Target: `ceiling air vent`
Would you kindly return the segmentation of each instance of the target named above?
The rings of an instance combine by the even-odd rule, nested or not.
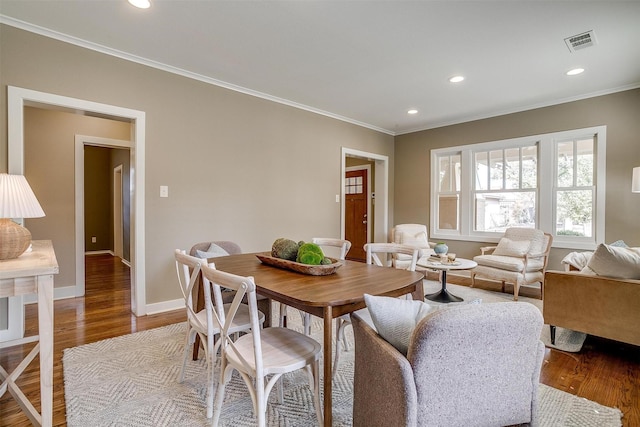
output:
[[[570,51],[570,52],[574,52],[578,50],[593,46],[596,44],[596,39],[593,30],[587,32],[572,36],[564,39],[566,44]]]

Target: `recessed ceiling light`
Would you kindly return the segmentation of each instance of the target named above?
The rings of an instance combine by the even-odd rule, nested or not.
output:
[[[408,114],[413,115],[417,114],[418,112],[419,111],[415,109],[411,109],[407,111]]]
[[[581,74],[585,71],[583,68],[576,68],[571,70],[570,70],[565,73],[570,76]]]
[[[463,76],[457,75],[459,76],[454,76],[449,79],[450,82],[453,83],[457,83],[462,82],[465,78]]]
[[[151,5],[149,0],[128,0],[129,3],[134,6],[138,8],[145,9],[149,8],[150,6]]]

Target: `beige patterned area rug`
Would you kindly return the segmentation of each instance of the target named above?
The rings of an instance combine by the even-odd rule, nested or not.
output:
[[[579,352],[586,338],[586,334],[559,327],[556,328],[555,344],[551,344],[550,331],[549,325],[544,325],[540,339],[547,347],[556,349],[567,352]],[[451,293],[464,299],[464,301],[471,301],[475,299],[480,299],[484,302],[498,302],[513,301],[513,295],[499,292],[495,292],[486,290],[451,284],[447,284],[447,290]],[[434,281],[424,280],[425,294],[433,293],[441,290],[441,284]],[[538,299],[519,296],[518,302],[527,302],[533,304],[542,311],[543,301]]]
[[[209,426],[211,421],[206,419],[205,406],[206,374],[203,360],[189,361],[185,381],[178,384],[177,378],[181,361],[186,329],[184,322],[64,350],[63,361],[67,422],[70,427],[101,426]],[[620,427],[621,412],[540,384],[540,409],[543,426]],[[317,425],[311,392],[305,374],[300,372],[286,375],[284,381],[284,404],[278,404],[273,392],[268,407],[268,426],[308,426]],[[339,371],[333,386],[334,395],[333,402],[334,426],[351,426],[354,354],[353,350],[342,354]],[[227,389],[221,420],[224,426],[255,426],[250,397],[244,384],[236,374]],[[312,329],[315,339],[321,340],[321,322],[316,318]],[[300,329],[299,316],[289,315],[291,327]],[[347,328],[347,336],[352,339],[351,328]]]

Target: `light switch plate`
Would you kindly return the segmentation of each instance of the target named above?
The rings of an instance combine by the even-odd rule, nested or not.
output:
[[[160,197],[168,197],[168,186],[160,186]]]

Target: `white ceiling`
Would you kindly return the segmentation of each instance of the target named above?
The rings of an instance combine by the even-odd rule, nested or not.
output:
[[[0,0],[1,22],[234,89],[345,120],[394,135],[640,87],[640,1],[521,1],[364,1],[233,1],[153,0],[150,10],[135,9],[124,0]],[[563,39],[593,29],[598,44],[571,54]],[[569,78],[564,72],[577,66],[586,69],[583,74]],[[447,80],[455,74],[467,76],[464,82],[454,85]],[[406,114],[411,107],[420,111],[414,116]]]

